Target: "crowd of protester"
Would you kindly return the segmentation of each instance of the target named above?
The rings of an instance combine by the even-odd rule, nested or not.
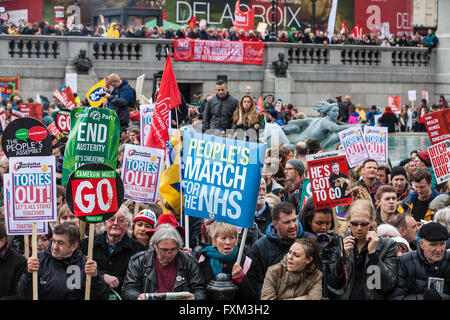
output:
[[[242,29],[238,30],[234,27],[218,29],[195,25],[183,25],[176,29],[170,25],[167,29],[156,26],[152,28],[148,28],[143,25],[139,26],[127,26],[116,23],[103,24],[95,26],[89,24],[68,26],[62,22],[52,25],[45,21],[38,23],[28,23],[24,20],[19,21],[18,25],[4,20],[0,20],[0,34],[10,34],[62,36],[79,36],[121,38],[176,39],[184,38],[208,40],[243,41],[274,41],[269,29],[262,34],[255,30],[246,31]],[[301,43],[328,44],[353,45],[376,45],[386,47],[392,46],[421,47],[435,47],[439,41],[433,30],[429,29],[427,34],[416,33],[382,36],[380,31],[376,34],[360,34],[356,35],[352,32],[336,33],[330,36],[327,31],[318,30],[314,33],[311,28],[298,29],[294,27],[289,30],[280,30],[275,38],[278,42]]]
[[[204,218],[190,217],[188,226],[183,224],[182,214],[161,199],[153,204],[138,204],[132,201],[124,202],[114,216],[96,227],[93,257],[86,257],[88,240],[85,227],[66,205],[65,189],[57,175],[58,219],[51,227],[48,235],[39,235],[38,257],[23,257],[26,248],[23,236],[7,236],[3,219],[0,220],[0,299],[32,299],[31,273],[39,272],[39,299],[83,299],[84,280],[80,289],[68,286],[66,267],[76,265],[83,270],[82,274],[91,276],[91,299],[112,299],[147,300],[164,293],[178,294],[177,298],[192,300],[214,299],[214,292],[207,288],[208,283],[223,274],[235,284],[234,300],[318,300],[324,298],[342,300],[450,300],[450,240],[450,182],[437,183],[427,150],[414,150],[396,166],[382,164],[370,158],[349,171],[347,190],[353,197],[352,205],[316,210],[313,197],[301,199],[305,179],[309,177],[306,156],[326,151],[316,138],[301,141],[292,149],[281,143],[273,142],[266,152],[253,224],[245,240],[242,259],[238,262],[238,249],[243,238],[236,226]],[[185,103],[176,108],[183,125],[201,126],[202,130],[219,130],[219,134],[229,129],[258,130],[272,122],[282,126],[292,119],[304,117],[293,105],[285,105],[274,97],[266,97],[263,102],[264,112],[257,111],[255,98],[247,94],[239,98],[233,96],[226,82],[218,80],[213,94],[205,99],[197,93],[189,111]],[[121,170],[125,143],[140,144],[140,122],[133,103],[121,95],[121,105],[128,108],[116,109],[114,105],[129,83],[112,73],[107,80],[114,83],[114,89],[108,96],[108,108],[125,113],[118,153],[117,172]],[[61,174],[66,138],[54,138],[52,152],[58,163],[57,173]],[[43,118],[53,118],[55,110],[63,108],[57,100],[43,99]],[[24,99],[17,90],[6,103],[8,112]],[[4,155],[0,159],[0,184],[8,170],[8,159]],[[345,97],[343,110],[350,116],[354,114],[350,97]],[[365,279],[374,269],[379,278],[372,284]],[[189,226],[189,244],[183,238]],[[371,122],[371,116],[366,114],[366,121]],[[0,218],[5,211],[0,207]]]

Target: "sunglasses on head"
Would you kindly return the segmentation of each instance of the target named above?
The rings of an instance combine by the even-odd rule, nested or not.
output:
[[[369,225],[371,223],[369,222],[360,222],[350,221],[350,224],[355,227],[360,226],[365,227]]]

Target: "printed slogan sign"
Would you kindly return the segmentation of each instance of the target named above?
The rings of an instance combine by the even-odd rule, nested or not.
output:
[[[164,150],[152,148],[127,144],[126,143],[125,147],[122,171],[122,178],[124,185],[124,198],[145,203],[155,203],[157,200],[159,185],[164,157]]]
[[[43,123],[36,119],[28,117],[22,117],[11,122],[6,128],[2,136],[2,148],[8,158],[13,157],[47,156],[51,154],[51,136]]]
[[[183,143],[184,171],[183,187],[184,193],[185,211],[187,215],[210,219],[235,225],[244,228],[252,228],[254,216],[259,189],[259,184],[265,152],[265,145],[237,140],[232,140],[214,136],[205,135],[191,131],[185,131]]]
[[[4,180],[3,178],[4,186],[4,199],[5,217],[5,221],[6,231],[8,235],[32,235],[32,222],[24,221],[14,221],[13,218],[10,205],[11,201],[11,181],[10,174],[4,174]],[[37,221],[37,234],[48,234],[48,222]]]
[[[450,180],[450,139],[433,145],[428,148],[428,151],[432,165],[436,178],[436,183],[439,184],[444,182]]]
[[[58,130],[67,135],[70,133],[70,114],[71,112],[67,110],[59,110],[56,114],[56,122]]]
[[[140,139],[141,145],[145,145],[146,140],[150,130],[152,118],[154,112],[155,106],[155,104],[144,104],[140,106],[140,130],[141,128]]]
[[[448,139],[450,139],[450,109],[445,109],[439,111],[433,112],[425,115],[424,118],[426,128],[432,145]]]
[[[9,169],[11,176],[11,191],[12,195],[11,210],[14,221],[57,221],[56,198],[56,180],[55,157],[51,156],[45,157],[35,157],[13,158],[9,158]]]
[[[344,148],[347,158],[349,166],[352,168],[363,162],[367,159],[369,159],[369,156],[361,129],[359,126],[354,126],[338,133],[341,143]]]
[[[114,110],[98,108],[78,107],[72,111],[70,120],[71,128],[69,138],[66,147],[64,157],[62,177],[62,185],[66,185],[69,175],[77,168],[88,163],[104,163],[116,169],[118,148],[120,136],[120,129],[119,120]]]
[[[376,160],[378,164],[388,164],[388,127],[376,127],[364,126],[364,139],[367,149],[370,158]]]
[[[308,169],[311,182],[311,187],[314,200],[315,209],[317,210],[350,204],[353,200],[351,192],[347,161],[344,151],[340,150],[331,152],[309,155],[306,156]]]
[[[116,213],[123,201],[124,190],[122,181],[114,169],[104,164],[96,163],[90,163],[82,166],[73,172],[68,181],[68,187],[66,190],[66,197],[68,206],[75,216],[84,221],[91,223],[97,223],[105,221],[110,218]]]

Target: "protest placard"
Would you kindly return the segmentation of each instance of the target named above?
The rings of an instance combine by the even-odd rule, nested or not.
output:
[[[87,256],[93,258],[93,247],[95,231],[95,223],[100,223],[105,221],[115,215],[123,201],[124,195],[124,190],[122,181],[120,177],[114,169],[102,163],[90,163],[81,166],[72,173],[68,180],[66,191],[66,201],[69,208],[74,215],[84,222],[89,222],[88,252]],[[91,276],[86,275],[85,296],[85,300],[90,300],[90,292]]]
[[[27,117],[31,117],[41,121],[43,120],[42,115],[42,105],[38,103],[20,103],[19,105],[19,109],[18,111],[23,114],[23,116]]]
[[[401,96],[388,96],[388,102],[387,104],[395,114],[400,114],[401,110]]]
[[[368,153],[370,158],[376,160],[378,164],[388,164],[388,127],[378,127],[364,126],[364,139]]]
[[[365,143],[361,129],[359,126],[354,126],[338,133],[341,143],[344,148],[347,158],[350,169],[370,158]]]
[[[183,149],[184,167],[184,175],[183,184],[185,208],[186,215],[206,218],[231,224],[244,228],[252,228],[261,177],[261,169],[263,164],[266,145],[201,134],[193,131],[184,131]]]
[[[416,101],[416,90],[408,90],[408,100],[414,102],[412,101]]]
[[[11,211],[11,196],[12,198],[11,190],[11,183],[10,174],[4,174],[4,180],[3,178],[4,188],[4,205],[6,234],[11,235],[32,235],[32,222],[22,221],[14,221]],[[41,222],[37,222],[37,234],[48,234],[48,223],[40,221]]]
[[[9,159],[9,171],[11,175],[11,208],[12,216],[14,221],[57,221],[56,190],[56,163],[54,155],[45,157],[14,157]]]
[[[155,104],[143,104],[141,105],[140,106],[140,137],[140,141],[141,145],[145,145],[146,140],[150,130],[152,118],[155,108]]]
[[[56,122],[58,130],[67,135],[70,133],[70,116],[71,112],[68,110],[59,110],[56,114]]]
[[[433,145],[428,148],[428,152],[430,159],[436,178],[436,183],[439,184],[444,182],[450,180],[450,139],[443,141]]]
[[[300,198],[300,202],[297,215],[298,214],[299,216],[306,202],[308,197],[312,196],[312,192],[310,179],[306,179],[306,177],[303,181],[302,187],[301,191],[302,190]]]
[[[11,122],[6,128],[2,136],[2,141],[1,141],[3,150],[8,158],[13,157],[46,156],[51,155],[51,136],[43,123],[36,119],[28,117],[22,117]]]
[[[350,186],[350,182],[346,156],[343,150],[329,152],[309,155],[306,156],[308,170],[311,181],[311,187],[314,200],[314,206],[317,210],[339,206],[343,205],[347,205],[353,202]]]
[[[157,200],[159,186],[164,157],[164,150],[152,148],[127,144],[125,146],[123,163],[121,176],[124,184],[124,198],[138,202],[149,203],[155,203]]]
[[[438,111],[427,114],[424,117],[425,125],[432,145],[439,143],[448,139],[450,139],[450,109],[445,109]]]
[[[114,110],[100,108],[78,107],[71,112],[71,129],[65,150],[61,185],[66,185],[68,179],[71,173],[77,168],[88,163],[104,163],[111,167],[116,168],[118,147],[120,138],[120,127],[119,120]]]

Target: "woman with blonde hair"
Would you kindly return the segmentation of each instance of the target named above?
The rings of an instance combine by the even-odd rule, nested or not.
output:
[[[244,95],[241,99],[238,106],[235,111],[233,115],[233,119],[232,128],[234,130],[239,129],[243,129],[245,132],[249,129],[253,129],[258,130],[264,128],[264,124],[261,124],[262,117],[256,109],[256,105],[253,99],[250,95]]]

